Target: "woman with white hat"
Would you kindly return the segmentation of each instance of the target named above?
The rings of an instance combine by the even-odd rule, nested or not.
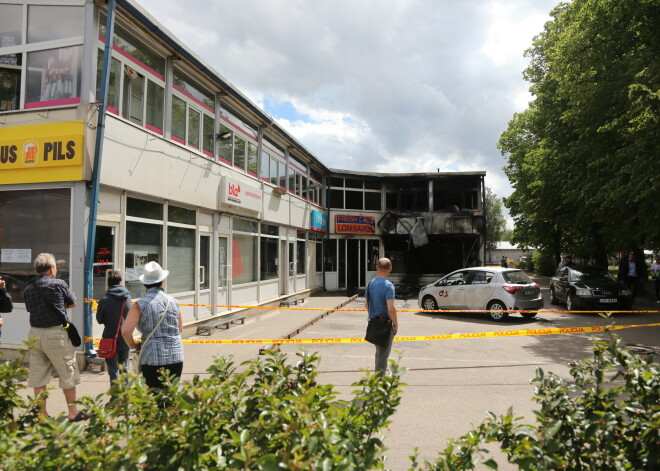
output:
[[[183,323],[178,301],[165,293],[162,284],[169,274],[169,270],[164,270],[158,263],[151,261],[144,266],[144,273],[138,278],[145,286],[148,292],[132,306],[122,327],[122,334],[128,346],[133,349],[140,351],[138,362],[147,385],[152,388],[161,388],[163,384],[160,376],[165,375],[180,377],[183,369],[183,346],[181,334],[183,327]],[[142,332],[142,341],[138,345],[133,338],[133,333],[136,327]]]

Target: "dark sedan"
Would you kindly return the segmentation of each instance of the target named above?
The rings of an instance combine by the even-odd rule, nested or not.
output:
[[[583,265],[574,265],[560,268],[550,282],[550,304],[566,303],[567,310],[626,310],[632,308],[632,292],[624,285],[616,280],[605,268]]]

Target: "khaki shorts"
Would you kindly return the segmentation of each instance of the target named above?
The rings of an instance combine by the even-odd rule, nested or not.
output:
[[[28,387],[37,388],[46,386],[50,381],[53,367],[57,372],[59,377],[59,387],[63,389],[71,389],[80,383],[80,378],[75,349],[71,343],[67,331],[60,326],[44,328],[31,327],[29,334],[32,348],[29,353],[29,364]]]

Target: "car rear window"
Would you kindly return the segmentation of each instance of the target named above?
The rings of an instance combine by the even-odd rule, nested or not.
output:
[[[531,279],[527,274],[520,270],[514,271],[506,271],[502,273],[503,277],[506,282],[510,283],[525,284],[529,284],[534,282]]]

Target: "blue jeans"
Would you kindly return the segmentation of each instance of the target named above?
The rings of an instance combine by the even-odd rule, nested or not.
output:
[[[114,358],[106,359],[106,363],[110,380],[110,384],[119,379],[120,369],[125,372],[129,367],[129,348],[124,350],[118,350]]]

